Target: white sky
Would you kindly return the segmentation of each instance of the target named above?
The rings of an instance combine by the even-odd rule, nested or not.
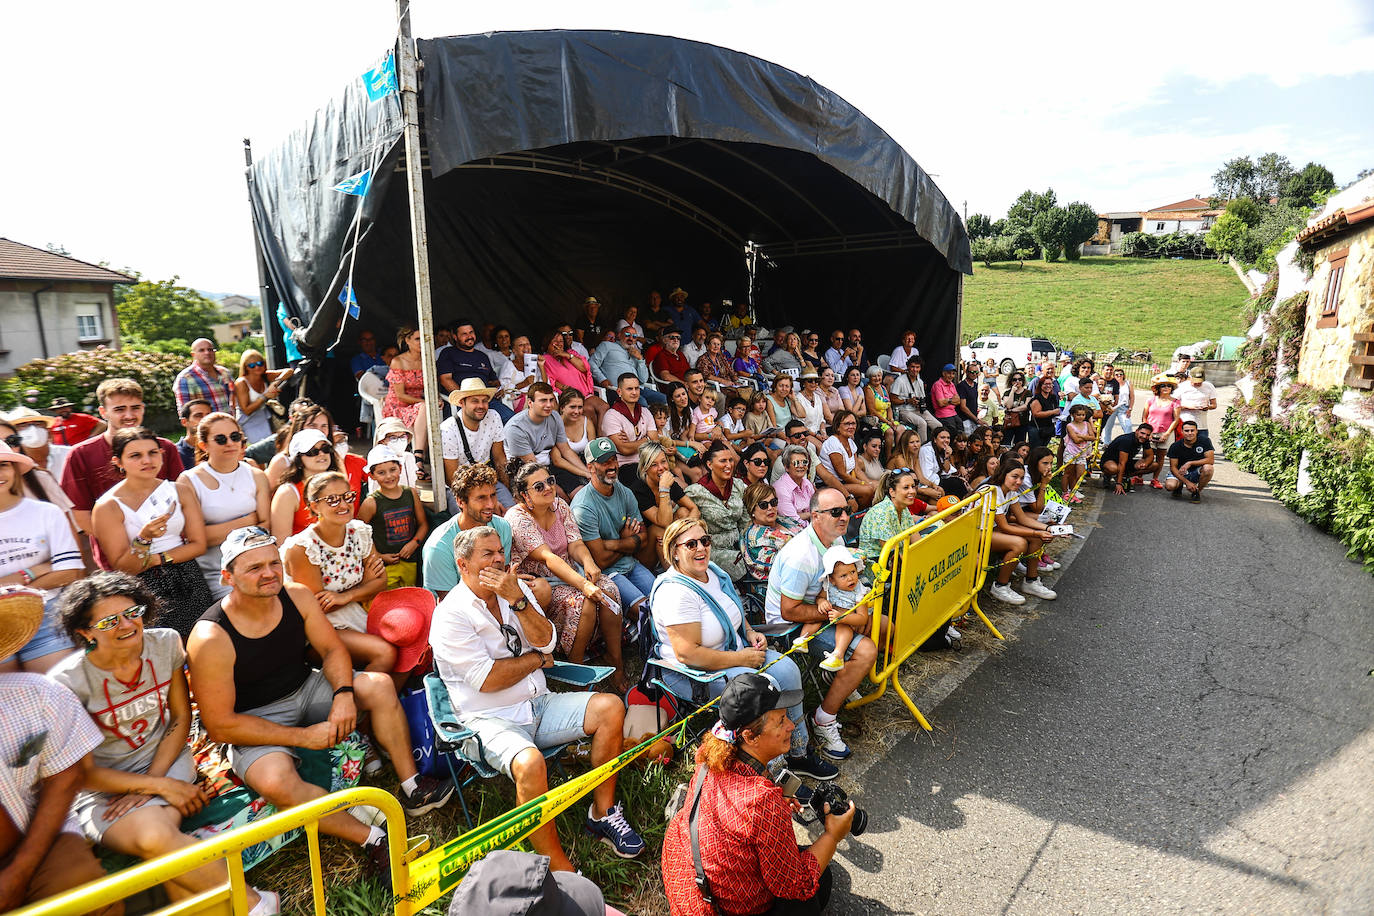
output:
[[[465,3],[413,0],[417,37],[534,28],[613,28],[675,35],[732,47],[809,75],[856,105],[905,147],[959,209],[1001,216],[1020,190],[1054,187],[1061,202],[1084,199],[1100,210],[1142,209],[1210,190],[1210,174],[1229,157],[1279,150],[1300,166],[1311,158],[1326,164],[1344,184],[1374,161],[1374,5],[1366,0],[1324,0],[1319,11],[1284,0],[1079,5],[978,3],[756,2]],[[123,4],[51,1],[5,4],[0,13],[0,56],[9,75],[0,103],[1,235],[35,246],[60,242],[77,257],[138,270],[153,280],[179,274],[182,283],[209,291],[255,293],[257,284],[242,164],[242,137],[267,150],[381,56],[395,35],[392,0],[243,0],[222,4],[138,0]]]

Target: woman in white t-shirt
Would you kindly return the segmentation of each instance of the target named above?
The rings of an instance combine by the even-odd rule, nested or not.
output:
[[[616,323],[616,332],[627,327],[631,329],[635,336],[642,343],[645,339],[645,335],[643,329],[637,322],[637,306],[629,305],[625,310],[621,319]]]
[[[707,685],[712,697],[719,697],[731,677],[770,665],[768,673],[783,691],[801,689],[801,675],[794,661],[768,648],[766,637],[752,630],[744,618],[741,600],[729,576],[711,561],[712,539],[699,519],[690,518],[674,521],[665,531],[662,548],[666,571],[656,581],[650,597],[656,640],[655,657],[708,672],[725,672]],[[789,758],[805,756],[809,738],[801,702],[787,710],[795,726]],[[663,678],[670,691],[681,697],[692,697],[692,682],[685,676],[668,670]]]
[[[991,596],[1007,604],[1020,605],[1025,603],[1025,595],[1051,600],[1058,596],[1040,581],[1041,561],[1045,546],[1053,538],[1048,532],[1049,526],[1025,514],[1020,499],[1025,477],[1025,468],[1019,460],[1007,457],[987,479],[995,497],[995,526],[991,535],[990,554],[997,562],[996,580],[990,590]],[[1010,582],[1019,562],[1024,563],[1026,570],[1020,595],[1010,587]]]
[[[45,594],[45,615],[39,630],[17,653],[0,661],[0,672],[19,672],[44,673],[62,658],[72,652],[75,646],[62,630],[57,619],[56,604],[65,586],[82,577],[84,566],[71,525],[62,510],[52,504],[25,496],[24,475],[34,469],[34,460],[0,442],[0,559],[0,586],[27,586]]]
[[[857,470],[858,449],[854,440],[859,421],[851,410],[842,410],[834,413],[831,428],[832,435],[823,442],[819,455],[821,461],[827,462],[856,508],[871,504],[875,490],[874,484],[861,477]]]

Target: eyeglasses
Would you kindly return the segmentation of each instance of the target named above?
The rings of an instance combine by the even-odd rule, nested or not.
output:
[[[500,625],[499,629],[503,636],[507,648],[513,657],[519,657],[523,652],[523,644],[518,631],[512,625],[504,623]]]
[[[266,363],[263,361],[256,361],[245,364],[245,369],[252,369],[265,367]]]
[[[696,550],[698,545],[703,546],[708,548],[712,546],[712,536],[708,534],[700,537],[684,541],[679,541],[675,547],[685,547],[690,550]]]
[[[834,519],[838,519],[849,515],[850,513],[847,507],[843,506],[829,509],[819,509],[815,511],[823,514],[827,514]]]
[[[302,457],[316,457],[331,450],[331,446],[326,443],[319,443],[314,447],[304,452],[300,453]]]
[[[236,431],[229,434],[217,434],[210,439],[218,445],[224,446],[231,442],[238,444],[247,438],[240,432]]]
[[[529,484],[529,488],[534,491],[541,493],[554,486],[553,481],[548,479],[536,481]]]
[[[110,615],[94,622],[90,625],[91,629],[102,631],[110,630],[118,625],[121,617],[133,621],[141,618],[147,613],[147,607],[143,605],[136,605],[126,609],[122,612]]]
[[[346,493],[319,497],[315,502],[323,502],[332,507],[336,507],[342,502],[352,505],[356,500],[357,494],[351,490]]]

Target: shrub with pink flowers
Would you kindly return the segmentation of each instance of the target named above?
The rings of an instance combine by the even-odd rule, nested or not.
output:
[[[67,397],[83,411],[95,413],[95,389],[105,378],[120,377],[132,378],[143,387],[149,425],[164,427],[175,422],[174,379],[189,361],[187,355],[131,350],[116,350],[103,348],[64,354],[50,358],[33,360],[18,368],[13,376],[0,382],[0,408],[9,409],[21,404],[37,410],[45,409],[55,397]]]

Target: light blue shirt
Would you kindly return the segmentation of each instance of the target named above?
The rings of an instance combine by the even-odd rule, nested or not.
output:
[[[599,384],[603,380],[607,380],[612,388],[616,387],[619,376],[627,372],[635,374],[642,384],[648,382],[648,371],[644,360],[634,360],[622,344],[617,341],[605,341],[596,347],[591,357],[590,364],[593,381]]]
[[[825,548],[811,525],[790,539],[776,555],[769,574],[765,602],[765,616],[767,624],[786,622],[781,613],[781,598],[784,596],[810,604],[820,595],[825,577],[822,559]],[[837,537],[834,544],[843,544],[843,537]]]
[[[460,530],[459,517],[455,515],[435,529],[425,542],[422,553],[422,569],[424,586],[438,597],[454,589],[460,580],[453,549],[454,539]],[[512,530],[510,524],[499,515],[495,515],[488,524],[495,529],[501,542],[508,570],[510,568],[512,545]]]
[[[611,496],[605,497],[590,484],[579,489],[574,496],[570,506],[583,541],[620,539],[623,526],[628,519],[642,519],[635,497],[628,488],[617,480],[614,484]],[[603,572],[611,575],[628,574],[637,562],[632,555],[622,555]]]

